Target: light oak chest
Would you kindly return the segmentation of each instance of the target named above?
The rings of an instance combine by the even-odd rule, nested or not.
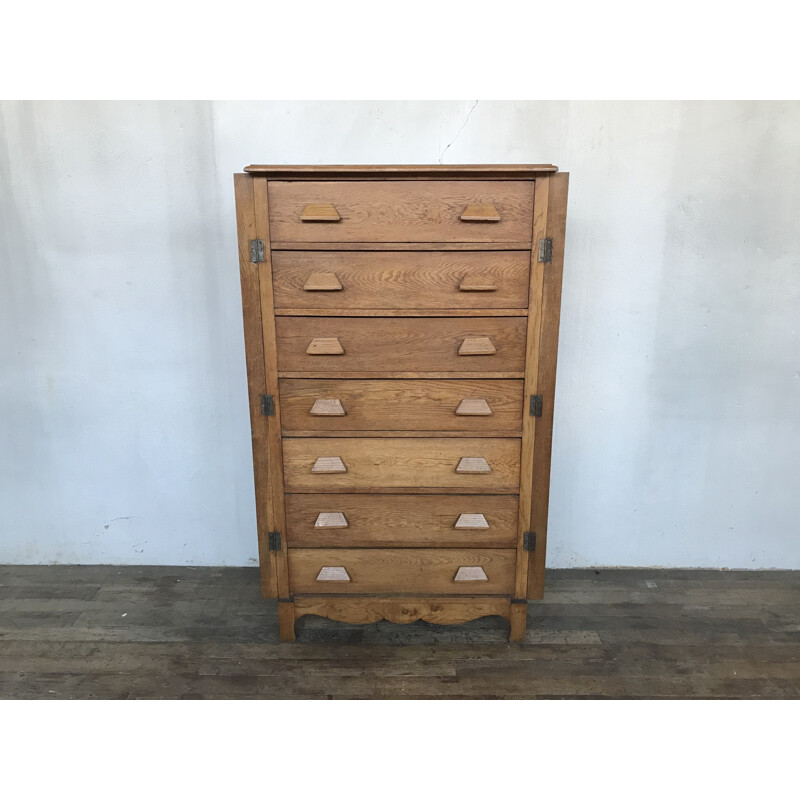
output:
[[[308,613],[351,622],[377,621],[454,623],[496,614],[510,620],[510,640],[520,640],[525,632],[527,601],[543,595],[551,439],[568,177],[550,165],[454,166],[250,167],[235,176],[235,185],[262,588],[265,596],[278,599],[281,640],[294,640],[295,620]]]

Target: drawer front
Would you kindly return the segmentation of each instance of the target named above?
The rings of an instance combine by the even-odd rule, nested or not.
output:
[[[269,181],[270,238],[274,242],[531,242],[532,232],[534,182],[528,181],[413,181]]]
[[[286,499],[287,542],[289,547],[487,547],[514,548],[517,540],[518,497],[508,495],[387,495],[375,496],[352,494],[287,494]]]
[[[372,318],[322,317],[277,317],[276,326],[279,370],[285,372],[439,372],[460,372],[521,373],[524,368],[526,317],[472,318]]]
[[[441,252],[351,252],[275,251],[272,256],[275,308],[310,309],[522,309],[527,308],[530,259],[529,251]]]
[[[411,431],[464,432],[476,435],[520,435],[523,403],[523,382],[519,380],[348,380],[326,379],[281,379],[279,383],[282,427],[285,434],[375,431]]]
[[[513,590],[516,552],[511,549],[340,549],[288,550],[290,590],[293,594],[421,594],[440,595],[511,594]]]
[[[284,481],[287,492],[377,492],[397,490],[412,490],[431,493],[443,490],[464,490],[473,493],[517,494],[519,485],[520,439],[478,438],[302,438],[283,440]]]

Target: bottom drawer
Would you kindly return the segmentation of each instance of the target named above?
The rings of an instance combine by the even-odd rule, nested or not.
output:
[[[290,589],[293,594],[403,594],[407,595],[480,594],[509,594],[513,592],[516,551],[511,549],[338,549],[288,550]]]

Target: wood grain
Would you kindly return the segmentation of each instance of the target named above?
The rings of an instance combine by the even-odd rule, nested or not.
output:
[[[547,236],[553,239],[553,252],[552,259],[544,273],[541,313],[541,327],[538,369],[538,393],[544,397],[542,417],[536,420],[532,490],[531,528],[537,535],[537,545],[529,572],[528,597],[540,600],[543,596],[549,495],[553,421],[563,269],[569,173],[559,173],[547,179],[550,184],[547,215]]]
[[[505,495],[385,495],[375,496],[360,494],[286,494],[287,536],[289,547],[493,547],[506,548],[515,546],[518,509],[517,497]],[[470,519],[480,517],[484,519],[486,527],[465,527],[458,524],[463,517]],[[318,519],[323,515],[327,519],[346,520],[346,527],[318,526]]]
[[[271,562],[267,545],[267,535],[270,529],[269,511],[269,497],[270,475],[268,453],[268,420],[261,414],[260,395],[267,393],[262,324],[261,301],[257,265],[250,261],[249,241],[255,238],[255,216],[252,178],[243,174],[235,174],[234,183],[238,238],[238,248],[247,375],[255,491],[256,518],[262,593],[266,597],[278,597],[276,567]]]
[[[355,181],[286,181],[270,180],[270,223],[274,238],[281,241],[370,242],[436,242],[527,241],[530,234],[533,209],[533,181],[386,181],[379,184]],[[301,215],[309,202],[333,204],[342,220],[330,225],[310,225],[301,221]],[[464,222],[459,218],[469,203],[489,203],[495,206],[501,217],[499,222]]]
[[[283,440],[285,489],[290,492],[333,492],[337,491],[376,492],[403,490],[437,491],[464,490],[473,493],[492,493],[515,494],[519,491],[520,442],[516,439],[433,438],[429,439],[306,438]],[[340,458],[348,471],[330,474],[313,474],[312,467],[321,459]],[[458,472],[457,468],[464,458],[482,458],[488,463],[490,472],[468,473]]]
[[[538,173],[549,173],[557,171],[557,166],[550,164],[517,164],[417,165],[402,164],[398,165],[354,165],[250,165],[243,168],[246,173],[263,174],[272,179],[286,178],[296,180],[320,178],[329,179],[343,179],[352,177],[361,180],[369,176],[381,181],[393,177],[430,179],[431,175],[437,178],[504,179],[510,180],[521,179],[531,179]]]
[[[284,372],[342,372],[365,371],[377,375],[384,371],[451,372],[518,372],[524,369],[526,320],[522,318],[417,318],[405,319],[377,318],[371,319],[353,318],[277,317],[276,324],[279,371]],[[335,337],[345,352],[334,357],[309,355],[306,351],[314,338],[330,339]],[[489,338],[496,352],[490,355],[459,355],[459,350],[467,338]]]
[[[528,302],[528,277],[531,252],[345,252],[280,251],[273,253],[273,274],[276,308],[353,309],[380,309],[497,308],[526,309]]]
[[[294,549],[289,551],[289,560],[292,594],[304,594],[508,594],[513,591],[516,554],[514,550],[492,549],[335,549]],[[320,570],[325,566],[343,567],[350,578],[349,582],[316,580]],[[456,574],[461,567],[481,567],[486,575],[486,580],[455,581]]]
[[[518,380],[345,380],[330,379],[281,379],[279,383],[284,435],[294,435],[298,432],[330,431],[457,431],[475,435],[484,435],[488,432],[513,436],[520,434],[523,405],[522,382]]]

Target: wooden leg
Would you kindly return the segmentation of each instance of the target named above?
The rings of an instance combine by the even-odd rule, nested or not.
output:
[[[521,601],[519,602],[512,602],[510,608],[510,629],[509,642],[519,642],[523,641],[525,633],[527,620],[527,602]]]
[[[291,642],[295,641],[295,617],[294,602],[278,601],[279,637],[281,642]]]

